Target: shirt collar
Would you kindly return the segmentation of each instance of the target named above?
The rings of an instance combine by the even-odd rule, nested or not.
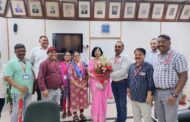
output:
[[[155,54],[159,52],[158,49],[155,51],[151,50],[151,52]]]
[[[117,56],[118,57],[123,57],[124,55],[124,53],[122,51],[119,56]],[[116,56],[115,54],[115,59],[116,57]]]
[[[169,54],[174,50],[170,48],[166,53],[162,54],[159,52],[159,55],[165,55]]]

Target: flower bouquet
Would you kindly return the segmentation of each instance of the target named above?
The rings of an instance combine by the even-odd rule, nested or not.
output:
[[[112,68],[110,64],[104,56],[102,56],[101,58],[100,56],[100,61],[95,64],[94,65],[94,73],[93,74],[99,79],[99,83],[97,85],[98,88],[103,89],[103,84],[104,86],[105,81],[109,79],[109,76],[112,71]]]

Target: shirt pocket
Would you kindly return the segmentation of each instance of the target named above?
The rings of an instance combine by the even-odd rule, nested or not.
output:
[[[173,66],[171,62],[170,64],[165,64],[162,68],[163,71],[167,73],[171,72],[173,70]]]

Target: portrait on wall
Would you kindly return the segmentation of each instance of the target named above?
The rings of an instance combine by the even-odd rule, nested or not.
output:
[[[45,1],[45,7],[46,17],[55,18],[59,18],[60,16],[60,12],[59,1]]]
[[[90,11],[91,13],[90,8],[90,1],[78,1],[78,17],[81,18],[90,18]]]
[[[153,6],[152,19],[162,19],[164,10],[164,4],[162,3],[155,3]]]
[[[53,46],[55,46],[58,52],[61,53],[65,53],[67,51],[72,51],[70,52],[77,51],[81,53],[83,52],[83,34],[79,33],[54,33],[53,36]]]
[[[136,4],[135,2],[125,2],[124,11],[124,18],[128,18],[131,19],[135,18]]]
[[[179,18],[181,20],[189,20],[190,18],[190,5],[188,4],[189,5],[184,5]]]
[[[149,18],[149,14],[150,8],[151,7],[150,3],[140,3],[139,7],[138,18],[141,19],[148,19]]]
[[[5,14],[7,6],[8,1],[6,0],[0,0],[0,16],[5,16]]]
[[[106,1],[94,1],[94,18],[99,18],[104,19],[106,14]]]
[[[66,18],[75,18],[76,16],[76,3],[70,2],[62,2],[62,9],[63,17]]]
[[[171,20],[175,20],[176,18],[179,6],[179,4],[168,4],[166,13],[165,18],[166,19]]]
[[[13,16],[26,16],[26,12],[25,5],[23,0],[11,0],[11,8]]]
[[[119,19],[120,18],[121,8],[121,2],[109,2],[109,18],[115,19]]]
[[[43,17],[42,6],[42,2],[38,0],[30,0],[28,1],[29,15],[32,17]]]

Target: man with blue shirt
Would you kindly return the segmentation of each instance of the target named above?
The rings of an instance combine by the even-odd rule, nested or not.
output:
[[[131,64],[129,69],[128,80],[128,85],[129,89],[128,90],[128,94],[131,99],[132,109],[133,114],[134,122],[142,122],[141,118],[141,114],[143,116],[144,122],[152,122],[151,119],[151,106],[153,98],[153,96],[152,96],[155,89],[154,83],[153,80],[153,66],[149,63],[144,61],[145,56],[146,52],[145,49],[141,48],[137,48],[134,52],[135,56],[135,63]]]
[[[158,43],[156,38],[153,38],[150,42],[150,44],[151,50],[147,53],[145,57],[145,61],[151,63],[149,64],[153,64],[156,54],[157,55],[159,51],[158,50]]]
[[[22,44],[16,44],[14,47],[14,52],[15,50],[16,57],[10,60],[8,63],[4,73],[4,77],[5,81],[9,83],[12,87],[11,88],[11,96],[13,101],[13,105],[11,117],[11,122],[17,122],[18,120],[18,115],[19,99],[22,98],[23,100],[23,117],[27,107],[31,101],[32,99],[32,94],[34,78],[34,74],[32,69],[32,65],[29,60],[25,58],[26,50],[24,45]]]

